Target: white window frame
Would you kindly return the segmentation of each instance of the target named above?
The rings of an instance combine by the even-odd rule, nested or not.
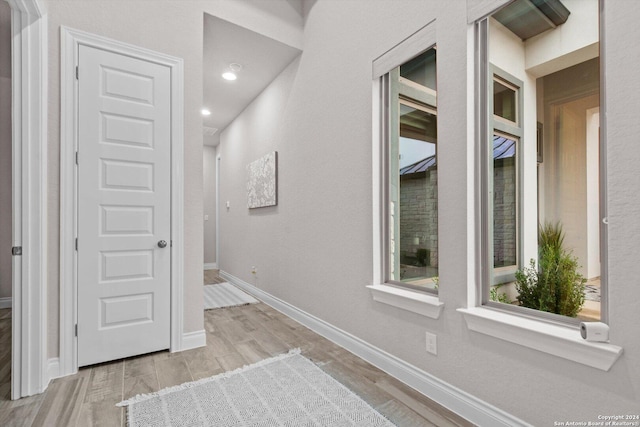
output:
[[[493,171],[493,150],[491,142],[495,134],[501,134],[516,140],[516,190],[517,196],[516,223],[516,265],[488,268],[484,271],[488,276],[483,278],[483,287],[481,291],[482,303],[492,306],[497,303],[490,302],[490,288],[495,285],[509,281],[515,281],[515,273],[518,268],[522,268],[523,263],[522,254],[522,240],[523,233],[522,229],[521,206],[523,206],[522,176],[523,164],[521,144],[523,136],[522,118],[523,106],[523,91],[524,83],[515,77],[493,65],[489,65],[489,76],[487,80],[487,110],[489,114],[489,127],[486,141],[477,143],[482,145],[481,152],[484,158],[483,163],[487,171],[482,173],[487,175],[486,186],[482,196],[487,197],[485,209],[486,223],[486,239],[483,239],[487,262],[493,267],[494,251],[493,243],[494,239],[493,226],[493,182],[491,178]],[[516,118],[515,122],[503,118],[493,113],[493,84],[497,79],[502,84],[515,90],[516,96]],[[496,307],[501,307],[505,304],[501,304]]]
[[[463,315],[469,330],[605,371],[609,370],[619,358],[623,351],[621,347],[608,343],[592,342],[582,339],[578,328],[565,322],[556,322],[549,318],[545,319],[542,312],[523,308],[517,312],[497,308],[483,304],[483,285],[486,281],[488,265],[486,261],[487,217],[476,222],[476,241],[480,242],[476,247],[476,283],[470,283],[468,289],[469,294],[468,307],[456,310]],[[488,197],[484,194],[487,185],[488,175],[482,172],[481,159],[486,159],[486,155],[480,155],[481,144],[485,145],[489,134],[490,114],[487,91],[488,87],[489,68],[487,51],[488,29],[488,14],[507,2],[497,2],[491,10],[468,9],[470,51],[469,58],[473,58],[475,63],[475,73],[469,73],[469,87],[474,88],[474,105],[470,104],[475,112],[475,131],[472,138],[476,148],[476,166],[481,172],[476,171],[476,184],[472,189],[475,197],[476,217],[487,212]],[[606,178],[606,115],[601,115],[601,179]],[[601,238],[601,274],[606,280],[607,262],[607,253],[605,243],[607,238],[605,226]],[[601,111],[606,111],[605,73],[603,69],[601,73],[600,98]],[[606,219],[606,186],[601,186],[601,201],[602,216]],[[604,38],[602,8],[600,6],[600,47],[604,46]],[[607,318],[606,299],[602,302],[601,315],[604,322]],[[606,284],[603,283],[602,293],[606,294]],[[605,52],[600,52],[601,62]]]
[[[373,89],[372,93],[373,105],[372,123],[373,123],[372,153],[373,223],[373,283],[368,286],[375,301],[435,319],[440,318],[444,305],[437,296],[424,291],[398,287],[386,282],[384,273],[389,255],[384,248],[387,226],[386,210],[383,204],[386,200],[388,168],[384,151],[387,147],[386,140],[389,129],[388,124],[389,92],[385,89],[388,85],[388,73],[436,44],[436,22],[434,20],[374,60],[372,64]]]
[[[399,116],[399,112],[402,105],[437,117],[437,96],[435,91],[399,76],[399,70],[397,69],[388,74],[389,78],[385,78],[382,89],[389,92],[388,102],[397,102],[397,105],[391,106],[386,116],[380,119],[399,127],[399,122],[391,121],[391,115],[395,114]],[[433,294],[437,294],[437,278],[431,277],[426,279],[433,288],[427,287],[390,279],[390,231],[388,226],[383,232],[383,251],[388,254],[387,260],[383,265],[383,280],[390,285]],[[388,183],[391,177],[390,164],[393,158],[390,154],[392,141],[390,135],[391,127],[382,137],[383,151],[382,168],[384,176],[384,195],[385,200],[381,205],[383,210],[382,214],[385,218],[389,218],[391,211],[390,191]],[[439,151],[436,147],[436,159]],[[398,82],[392,82],[395,78]],[[398,131],[398,139],[401,137]]]

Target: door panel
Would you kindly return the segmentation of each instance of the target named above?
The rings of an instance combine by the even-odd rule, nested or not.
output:
[[[83,366],[169,348],[170,340],[170,246],[159,248],[158,241],[170,241],[170,71],[168,67],[91,47],[81,45],[79,49],[78,208],[78,363]]]

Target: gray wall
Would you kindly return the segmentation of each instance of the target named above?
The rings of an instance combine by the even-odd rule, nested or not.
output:
[[[12,245],[12,155],[11,104],[11,11],[9,6],[5,1],[0,1],[0,211],[0,298],[9,298],[12,294],[12,263],[10,249]]]
[[[640,98],[628,95],[640,92],[640,80],[636,77],[640,56],[633,43],[640,38],[640,10],[628,2],[605,2],[605,31],[607,103],[608,175],[610,306],[611,342],[624,347],[624,353],[608,373],[490,337],[470,332],[457,308],[467,307],[467,292],[475,275],[474,178],[473,103],[467,81],[473,50],[467,18],[467,2],[361,0],[341,1],[317,0],[306,19],[304,53],[292,64],[221,135],[220,153],[225,176],[220,189],[221,200],[231,202],[221,215],[221,252],[218,260],[222,269],[319,318],[370,343],[479,398],[535,425],[553,425],[553,421],[594,420],[605,414],[636,414],[640,412],[640,323],[637,318],[640,287],[637,283],[637,248],[640,243],[640,175],[636,172],[640,159],[640,122],[634,119],[640,108]],[[439,236],[439,298],[445,305],[441,319],[434,320],[374,302],[365,286],[373,283],[372,224],[372,61],[436,17],[438,41],[438,138],[448,143],[438,146]],[[246,207],[245,166],[271,150],[279,151],[279,202],[277,207],[249,211]],[[438,356],[425,353],[425,330],[438,335]],[[249,269],[255,265],[259,273],[254,278]]]
[[[216,208],[215,204],[216,200],[216,148],[209,146],[203,146],[203,215],[208,216],[208,220],[204,220],[203,232],[204,238],[204,264],[217,263],[216,250],[216,229],[215,212]]]

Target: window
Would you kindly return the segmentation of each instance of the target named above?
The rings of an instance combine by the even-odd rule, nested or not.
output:
[[[493,111],[494,117],[501,118],[513,123],[517,122],[517,110],[516,106],[518,97],[518,89],[515,87],[503,81],[498,78],[494,78],[493,85],[493,100],[494,106]]]
[[[384,143],[385,187],[383,215],[387,224],[383,239],[385,255],[384,280],[388,284],[433,292],[437,292],[438,260],[438,194],[436,76],[436,48],[432,47],[390,71],[384,78],[388,93],[386,115],[383,119],[388,124],[388,135]]]
[[[548,25],[552,17],[538,21],[545,12],[541,9],[526,17],[520,17],[519,2],[511,3],[477,25],[485,44],[480,51],[479,63],[487,65],[480,73],[483,88],[480,102],[487,113],[480,137],[483,171],[483,283],[481,291],[482,303],[500,309],[525,313],[544,319],[572,323],[582,320],[605,320],[606,266],[601,264],[605,211],[601,200],[606,187],[601,172],[599,125],[600,121],[599,10],[597,0],[570,3],[575,10],[563,12],[563,21]],[[527,27],[518,24],[522,19],[533,20]],[[570,37],[574,42],[571,46],[559,42]]]
[[[515,273],[519,265],[520,245],[520,197],[521,193],[519,173],[521,169],[520,145],[522,135],[521,118],[517,115],[521,108],[522,81],[494,66],[491,80],[493,99],[489,101],[493,103],[491,124],[491,141],[488,148],[491,154],[488,165],[490,178],[488,182],[492,205],[491,209],[492,219],[491,227],[493,238],[493,245],[489,248],[492,252],[493,266],[491,282],[493,286],[509,283],[515,281]]]

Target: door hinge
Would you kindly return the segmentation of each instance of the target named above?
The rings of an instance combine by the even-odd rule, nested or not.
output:
[[[78,162],[78,153],[76,150],[75,155],[75,161],[76,165],[80,164]]]
[[[78,238],[76,238],[75,241],[75,249],[77,252],[78,248]]]
[[[79,79],[79,68],[77,65],[75,69],[76,79]]]
[[[15,246],[13,247],[12,248],[12,256],[18,256],[22,255],[22,247],[20,246]]]
[[[78,334],[78,324],[75,324],[75,335],[77,338]]]

